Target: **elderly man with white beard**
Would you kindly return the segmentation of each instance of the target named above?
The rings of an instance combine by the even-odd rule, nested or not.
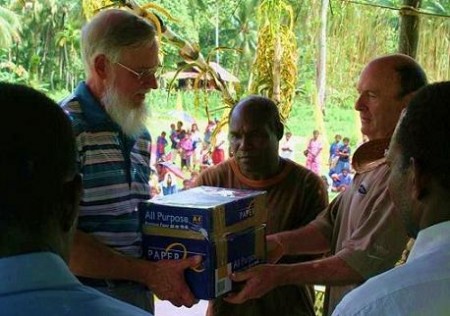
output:
[[[70,268],[83,284],[94,287],[102,292],[151,312],[154,308],[152,291],[161,299],[167,299],[177,306],[193,306],[195,299],[185,282],[183,274],[185,269],[199,264],[200,257],[192,257],[184,260],[151,262],[142,259],[141,246],[141,237],[137,204],[150,198],[149,181],[151,137],[145,126],[146,115],[145,96],[152,89],[158,88],[155,73],[159,65],[158,48],[154,26],[140,17],[128,11],[113,9],[98,13],[82,30],[82,53],[87,79],[79,84],[73,93],[60,104],[71,119],[75,133],[78,153],[78,167],[83,179],[83,189],[78,226],[70,259]]]

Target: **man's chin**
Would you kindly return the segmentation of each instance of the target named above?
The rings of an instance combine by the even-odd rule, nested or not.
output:
[[[242,173],[252,173],[256,172],[258,168],[257,167],[252,161],[246,158],[242,158],[238,160],[238,166]]]
[[[133,109],[137,109],[141,108],[145,106],[145,95],[141,96],[137,96],[132,100],[134,101],[129,103],[133,106]]]

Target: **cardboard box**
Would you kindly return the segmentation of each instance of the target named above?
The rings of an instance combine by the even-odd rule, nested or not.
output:
[[[267,213],[264,191],[239,190],[202,186],[175,194],[156,198],[144,203],[139,206],[143,224],[143,238],[144,256],[148,259],[154,261],[165,259],[180,259],[195,255],[201,255],[203,259],[202,266],[194,270],[186,270],[186,279],[195,296],[200,299],[213,299],[232,290],[234,286],[228,276],[231,272],[240,271],[265,261],[265,225]]]

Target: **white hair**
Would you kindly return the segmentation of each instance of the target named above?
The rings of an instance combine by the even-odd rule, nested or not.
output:
[[[147,117],[147,108],[143,102],[139,107],[136,107],[132,101],[120,95],[115,88],[113,84],[107,86],[106,90],[101,100],[101,102],[104,106],[111,119],[119,125],[124,133],[131,138],[135,138],[144,130]]]
[[[146,20],[129,11],[114,9],[109,9],[99,13],[87,24],[83,27],[81,37],[82,57],[87,77],[91,76],[91,67],[94,60],[98,55],[103,54],[107,56],[112,62],[118,62],[123,48],[135,48],[144,46],[151,43],[155,40],[156,32],[154,26]]]

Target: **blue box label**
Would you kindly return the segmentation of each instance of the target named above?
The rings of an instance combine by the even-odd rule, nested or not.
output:
[[[265,225],[259,227],[253,228],[234,234],[230,234],[220,240],[213,241],[209,241],[205,239],[196,239],[182,238],[175,236],[164,236],[168,230],[152,226],[147,232],[151,232],[151,234],[144,234],[143,238],[144,256],[151,261],[183,259],[195,255],[202,255],[202,265],[193,270],[187,270],[185,273],[186,280],[196,298],[201,299],[213,299],[232,290],[233,285],[228,275],[233,272],[242,270],[265,261]],[[176,234],[176,230],[170,230],[171,232]]]

